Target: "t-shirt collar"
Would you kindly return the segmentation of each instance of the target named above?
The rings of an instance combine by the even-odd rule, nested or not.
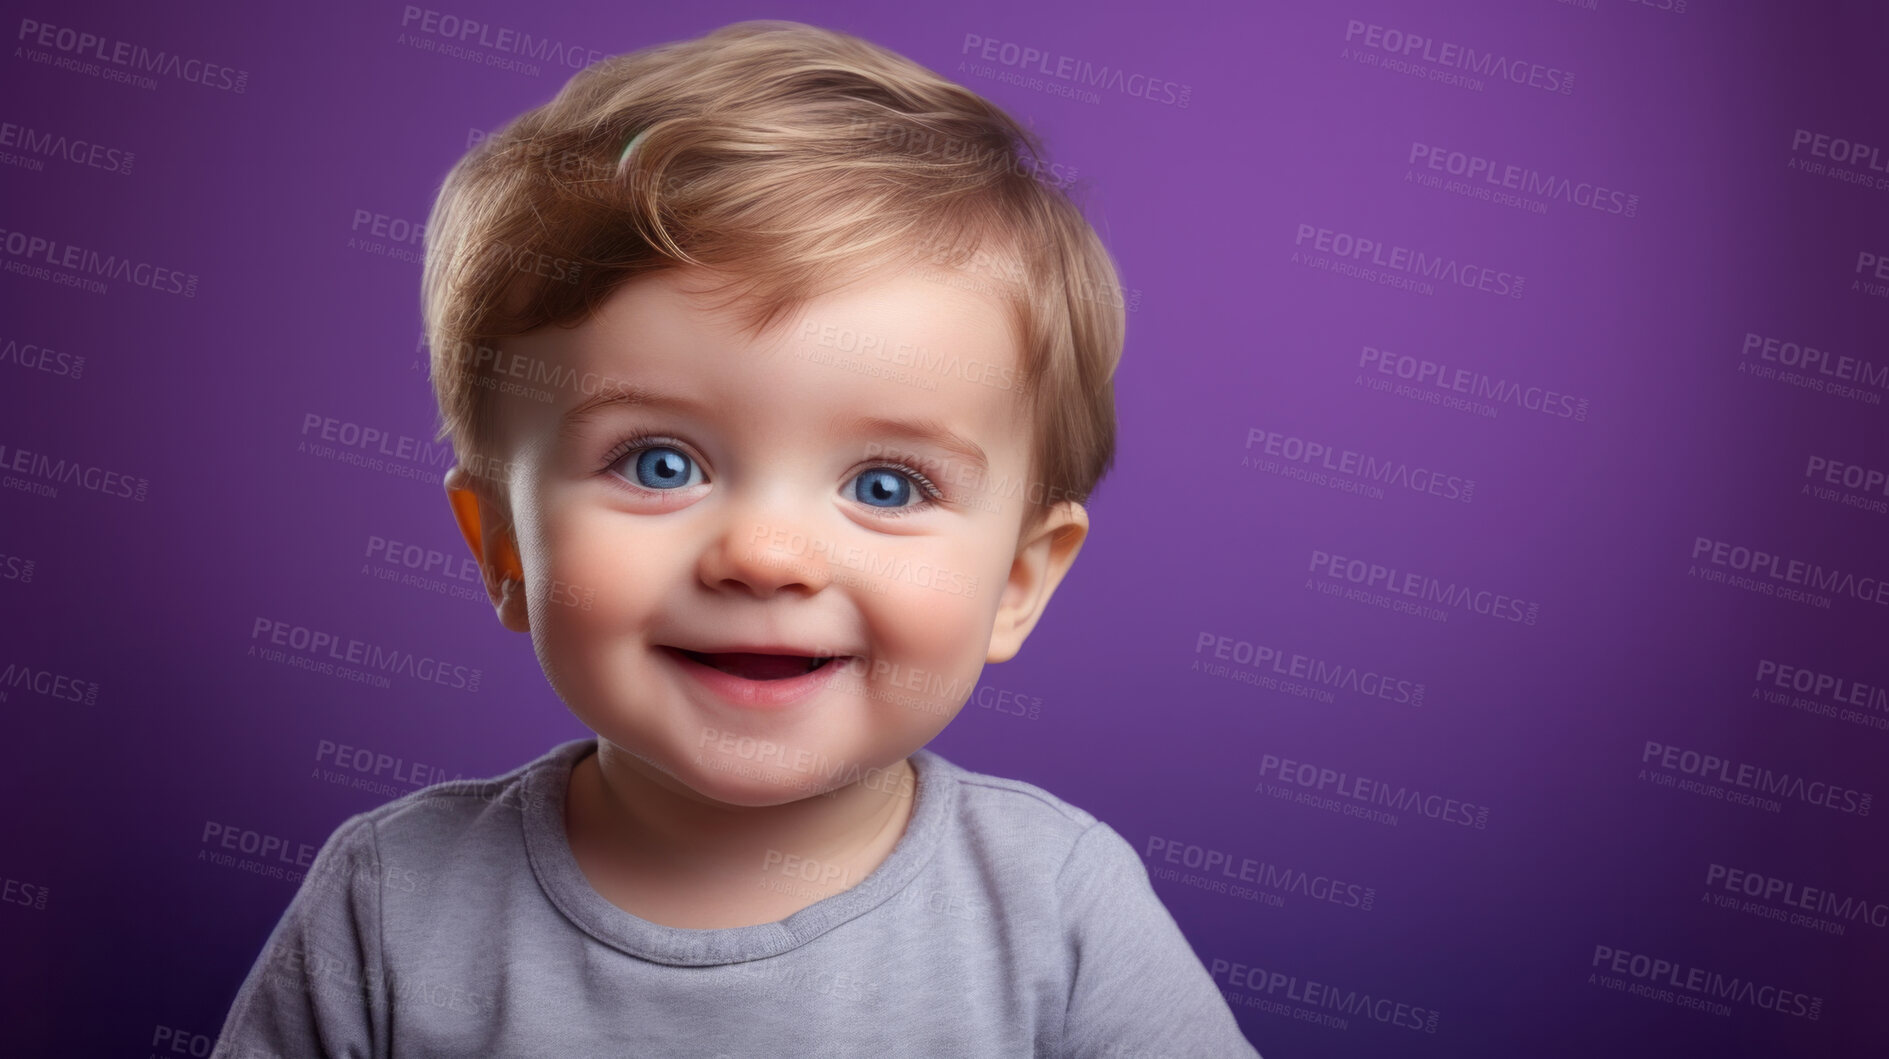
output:
[[[912,881],[934,853],[957,796],[957,784],[950,781],[951,763],[924,747],[909,756],[915,773],[914,805],[904,833],[886,859],[855,886],[820,900],[776,922],[728,928],[695,929],[666,926],[636,916],[605,899],[582,873],[570,845],[563,814],[572,766],[597,746],[593,735],[558,745],[529,767],[523,822],[527,852],[534,873],[551,902],[573,923],[596,939],[634,956],[669,965],[702,966],[765,958],[791,950],[878,906]]]

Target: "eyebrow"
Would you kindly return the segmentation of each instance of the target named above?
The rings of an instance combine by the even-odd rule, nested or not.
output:
[[[631,384],[614,383],[601,388],[562,416],[560,433],[569,434],[579,425],[603,414],[608,410],[621,407],[658,407],[699,414],[707,407],[694,399],[652,390]]]
[[[989,462],[983,449],[972,440],[949,429],[935,419],[923,418],[904,420],[873,416],[861,416],[852,421],[851,428],[858,433],[894,437],[927,443],[962,456],[982,471],[988,472]]]
[[[869,415],[855,418],[850,425],[853,432],[927,443],[963,457],[980,470],[988,472],[989,462],[985,451],[973,441],[931,418],[897,419]],[[564,414],[561,419],[560,433],[570,434],[579,425],[612,409],[622,407],[657,407],[704,414],[707,406],[693,399],[629,384],[617,383],[602,388]]]

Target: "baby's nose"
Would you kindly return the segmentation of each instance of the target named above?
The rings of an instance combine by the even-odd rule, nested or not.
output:
[[[711,588],[745,590],[763,599],[782,591],[817,592],[830,583],[829,561],[836,542],[819,534],[800,521],[783,521],[777,511],[765,513],[747,509],[731,513],[718,534],[703,550],[698,565],[700,580]]]

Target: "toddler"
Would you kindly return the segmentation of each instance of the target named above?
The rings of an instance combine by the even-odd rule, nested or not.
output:
[[[861,38],[769,20],[603,60],[469,151],[447,175],[428,224],[422,300],[436,395],[457,462],[444,484],[503,626],[528,634],[549,684],[593,737],[566,742],[496,778],[439,783],[344,821],[326,842],[233,1002],[218,1056],[1254,1057],[1225,1000],[1154,891],[1136,850],[1108,824],[1036,786],[964,769],[925,747],[975,691],[983,665],[1015,657],[1075,559],[1089,527],[1083,502],[1111,463],[1115,429],[1112,382],[1126,330],[1114,265],[1029,132],[980,96]]]

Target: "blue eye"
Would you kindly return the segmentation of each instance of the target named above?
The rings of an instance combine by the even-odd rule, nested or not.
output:
[[[673,489],[699,482],[699,470],[691,458],[673,447],[656,445],[645,449],[635,458],[635,478],[643,487],[655,490]]]
[[[854,497],[861,502],[874,506],[894,508],[904,506],[913,493],[912,482],[904,475],[886,468],[876,468],[864,472],[855,478]]]

